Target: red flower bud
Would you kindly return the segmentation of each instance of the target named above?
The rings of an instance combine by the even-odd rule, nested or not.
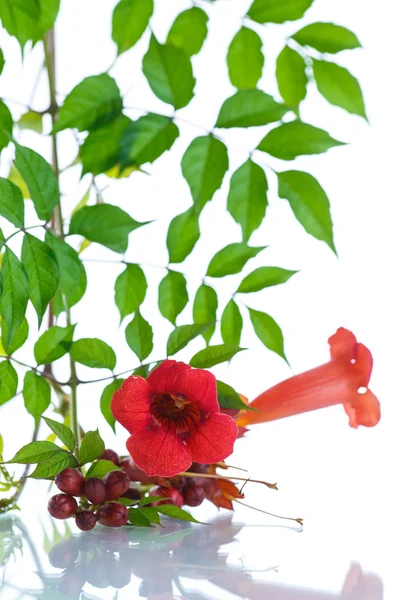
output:
[[[175,488],[169,488],[159,487],[157,488],[153,488],[150,493],[151,497],[152,496],[164,497],[169,500],[155,502],[153,505],[154,506],[166,504],[172,504],[178,507],[182,507],[184,503],[184,499],[181,493]]]
[[[64,540],[52,547],[48,554],[48,558],[51,565],[56,568],[64,569],[74,564],[78,557],[79,549],[75,539],[67,539],[69,540]]]
[[[86,480],[83,487],[84,494],[90,502],[96,505],[101,503],[105,501],[106,493],[106,489],[104,484],[102,480],[98,478],[94,477]]]
[[[133,487],[131,488],[129,488],[123,495],[124,498],[127,498],[131,500],[140,500],[141,498],[141,496],[140,491]]]
[[[128,520],[128,509],[121,504],[116,502],[111,502],[113,503],[105,504],[100,507],[97,513],[99,517],[99,521],[102,525],[110,527],[120,527],[126,524]]]
[[[197,485],[189,485],[183,489],[183,493],[184,503],[189,506],[194,507],[201,505],[205,498],[205,493],[203,488]]]
[[[72,496],[64,494],[57,494],[52,497],[48,502],[48,511],[52,517],[59,519],[66,519],[74,515],[77,509],[77,504],[76,500]]]
[[[102,459],[107,460],[113,462],[117,467],[120,463],[120,458],[119,456],[114,450],[110,449],[105,449],[103,453],[100,457],[100,459]]]
[[[80,472],[75,469],[71,468],[66,468],[60,473],[56,476],[55,481],[56,486],[63,492],[70,495],[75,496],[79,496],[83,495],[83,485],[85,480],[83,476]]]
[[[122,496],[129,489],[130,485],[130,479],[128,474],[124,471],[114,470],[116,471],[109,472],[103,479],[106,489],[106,501],[116,500]]]
[[[131,481],[139,482],[144,483],[150,483],[153,481],[146,474],[146,473],[137,467],[131,457],[127,457],[121,460],[120,465],[123,469],[129,476]]]
[[[94,528],[97,522],[96,515],[92,512],[88,510],[84,510],[81,512],[77,513],[76,518],[76,523],[77,527],[83,531],[88,531]]]

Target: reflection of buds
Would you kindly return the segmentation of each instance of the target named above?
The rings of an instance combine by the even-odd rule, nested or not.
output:
[[[48,502],[48,511],[52,517],[59,519],[66,519],[74,515],[77,509],[77,504],[76,500],[72,496],[64,494],[57,494],[51,498]]]
[[[100,504],[105,501],[106,495],[106,489],[105,485],[101,479],[94,477],[85,481],[83,489],[84,490],[84,494],[90,502],[96,505]]]
[[[106,504],[100,507],[98,511],[99,521],[101,524],[110,527],[120,527],[126,524],[128,520],[128,509],[121,504],[116,502],[111,502],[113,503]]]
[[[119,456],[114,450],[110,449],[105,449],[103,453],[100,457],[100,459],[107,460],[114,463],[114,464],[118,466],[120,462],[120,458]]]
[[[58,586],[58,590],[64,595],[73,597],[78,595],[81,591],[86,582],[86,579],[84,575],[82,566],[78,565],[74,565],[66,570],[63,574],[60,582]]]
[[[83,510],[76,515],[76,523],[77,527],[83,531],[88,531],[94,528],[97,522],[96,515],[92,512],[88,510]]]
[[[56,486],[63,492],[70,495],[75,496],[82,496],[83,494],[84,477],[80,472],[75,469],[71,468],[66,468],[60,473],[56,476],[55,481]]]
[[[123,471],[116,470],[108,473],[103,479],[106,489],[106,501],[116,500],[122,496],[129,489],[130,483],[130,479],[128,474]]]
[[[117,589],[121,589],[129,584],[131,579],[131,575],[130,568],[127,568],[125,564],[120,560],[114,557],[108,561],[107,566],[107,576],[109,585],[110,585]]]
[[[70,539],[62,541],[54,546],[49,552],[48,556],[50,564],[54,567],[63,569],[69,567],[74,564],[78,557],[79,551],[77,543],[75,539]]]
[[[341,597],[344,600],[383,600],[383,584],[379,577],[373,574],[363,572],[359,564],[353,564],[349,571],[344,584]]]
[[[95,534],[95,540],[101,547],[110,552],[121,552],[129,549],[129,537],[127,529],[120,529],[116,530],[104,528],[97,528]]]

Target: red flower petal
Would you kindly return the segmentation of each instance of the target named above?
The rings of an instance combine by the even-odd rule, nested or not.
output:
[[[357,347],[357,340],[354,334],[350,331],[342,327],[338,329],[336,333],[329,338],[328,342],[330,346],[330,352],[332,360],[343,360],[349,362],[355,358]]]
[[[173,390],[175,377],[180,373],[186,370],[191,370],[190,366],[182,362],[178,362],[174,360],[166,360],[151,372],[147,378],[147,381],[152,391],[156,394],[162,394]]]
[[[368,387],[369,382],[371,377],[373,366],[373,360],[372,355],[368,348],[362,344],[357,344],[357,349],[355,359],[356,360],[355,367],[360,373],[361,380],[360,381],[360,386]]]
[[[144,471],[149,476],[171,477],[185,471],[190,467],[192,460],[190,453],[181,439],[172,432],[165,431],[157,427],[146,429],[138,431],[128,438],[126,446],[132,458],[138,467]]]
[[[357,428],[361,425],[368,427],[373,427],[377,425],[380,420],[381,411],[379,402],[375,395],[368,389],[365,394],[358,394],[353,403],[345,403],[344,406],[346,412],[349,417],[349,423],[352,428]]]
[[[151,418],[150,409],[150,387],[146,380],[137,376],[131,376],[125,380],[121,387],[114,394],[111,404],[111,411],[117,421],[131,433],[144,429]]]
[[[175,379],[173,393],[182,395],[191,401],[199,405],[199,407],[205,414],[219,412],[219,408],[216,384],[216,379],[214,375],[208,371],[200,369],[192,369],[180,372]]]
[[[227,415],[219,413],[213,413],[205,421],[200,424],[196,432],[193,432],[187,439],[188,448],[192,456],[193,462],[197,462],[203,464],[210,464],[222,461],[232,453],[234,443],[237,437],[238,431],[237,425],[233,419]]]

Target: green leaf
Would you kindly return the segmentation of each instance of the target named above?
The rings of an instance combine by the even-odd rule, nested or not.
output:
[[[139,502],[139,506],[141,507],[155,502],[169,500],[164,497],[158,496],[145,496],[147,497],[142,497],[142,498]]]
[[[175,141],[179,136],[179,130],[177,126],[170,117],[153,113],[149,113],[135,121],[130,121],[122,136],[119,160],[123,167],[134,165],[141,165],[147,163],[152,163],[160,157],[166,151],[170,150]]]
[[[181,165],[183,175],[189,185],[196,208],[200,212],[206,203],[211,200],[216,191],[221,187],[225,174],[229,167],[228,151],[224,143],[210,135],[195,138],[191,143],[183,156]]]
[[[333,226],[330,211],[330,205],[329,200],[325,192],[317,180],[311,174],[304,172],[295,170],[278,173],[278,179],[279,187],[278,191],[280,198],[285,198],[288,200],[294,215],[308,233],[317,239],[325,242],[336,253],[333,237]]]
[[[212,337],[215,330],[215,323],[217,319],[218,297],[216,291],[211,287],[203,283],[197,290],[193,305],[193,321],[197,324],[208,324],[208,328],[202,333],[203,337],[208,345]]]
[[[116,356],[114,351],[107,343],[100,339],[96,338],[82,338],[73,343],[70,349],[71,358],[77,362],[92,368],[106,368],[112,370],[116,367]]]
[[[227,205],[228,210],[237,223],[241,226],[242,230],[243,241],[247,242],[252,234],[261,224],[265,216],[266,210],[268,203],[267,197],[268,183],[263,169],[249,158],[232,176],[229,191]]]
[[[237,392],[229,385],[221,381],[217,380],[218,401],[221,408],[232,409],[248,409],[248,405],[244,403]]]
[[[235,346],[239,346],[243,327],[243,320],[239,308],[234,300],[232,298],[226,306],[222,315],[221,322],[221,335],[224,343]]]
[[[0,406],[1,406],[10,400],[16,395],[18,382],[18,376],[16,371],[13,366],[8,360],[0,362]]]
[[[115,284],[115,303],[119,310],[122,321],[127,315],[135,313],[143,302],[145,298],[147,289],[147,283],[145,275],[140,266],[136,264],[127,264],[125,270],[117,277]]]
[[[159,293],[158,302],[160,313],[174,325],[175,325],[177,316],[181,313],[187,304],[189,299],[186,284],[186,280],[183,274],[175,271],[169,270],[166,276],[164,277],[159,286]]]
[[[198,215],[194,207],[190,207],[187,211],[175,217],[170,224],[167,235],[167,245],[170,263],[178,263],[183,262],[193,249],[200,237],[200,231]]]
[[[7,355],[11,355],[24,345],[28,337],[29,331],[29,327],[28,322],[25,317],[24,319],[12,338],[10,342],[11,343],[7,343],[8,337],[8,329],[5,321],[1,318],[1,342],[4,348],[7,353]]]
[[[100,405],[101,411],[105,419],[115,433],[115,426],[116,420],[111,411],[111,404],[112,398],[114,394],[121,386],[124,381],[123,379],[116,379],[106,386],[103,391],[101,397],[100,401]]]
[[[163,515],[171,518],[189,522],[196,523],[202,523],[195,519],[191,514],[184,510],[178,507],[171,504],[167,504],[165,505],[157,506],[156,508],[157,512]]]
[[[222,106],[216,123],[216,127],[224,128],[239,127],[248,127],[265,125],[279,120],[288,112],[288,107],[275,101],[273,97],[256,88],[252,90],[239,90],[232,96],[226,100]]]
[[[32,442],[22,447],[8,463],[27,464],[35,464],[47,460],[58,453],[63,452],[60,447],[51,442],[45,441],[35,441],[37,442]]]
[[[264,64],[264,55],[262,51],[262,41],[259,35],[253,30],[245,27],[241,27],[234,37],[229,47],[227,57],[227,65],[231,82],[236,88],[243,89],[251,89],[256,87],[259,80],[261,78]]]
[[[173,105],[175,109],[182,108],[188,104],[194,95],[195,78],[194,78],[190,59],[186,52],[169,44],[163,45],[158,42],[153,34],[150,41],[149,49],[143,59],[143,72],[153,92],[160,100]]]
[[[0,49],[0,76],[2,73],[5,65],[5,61],[4,54],[1,48]]]
[[[48,364],[57,360],[66,354],[71,347],[75,326],[73,325],[66,327],[54,326],[44,332],[34,346],[34,355],[38,365],[43,364]]]
[[[70,465],[71,461],[71,457],[70,454],[60,449],[59,451],[48,459],[43,462],[40,462],[36,468],[30,476],[30,478],[37,479],[52,479]]]
[[[209,346],[195,354],[191,360],[190,365],[197,368],[207,369],[224,362],[229,361],[239,352],[245,350],[235,345],[225,344],[220,344],[222,345]]]
[[[59,270],[60,287],[62,292],[66,299],[68,307],[71,307],[78,303],[83,296],[86,290],[87,282],[86,272],[82,262],[77,252],[67,242],[48,231],[47,230],[45,238],[46,244],[51,248],[55,255],[58,264]]]
[[[154,4],[153,0],[120,0],[117,4],[113,12],[112,23],[112,39],[117,44],[118,50],[118,54],[121,54],[135,45],[140,39],[147,28],[154,9]]]
[[[0,2],[0,17],[3,26],[10,35],[16,37],[23,51],[26,42],[30,40],[37,40],[40,34],[38,25],[40,21],[40,5],[38,0],[16,0],[8,1],[9,0]]]
[[[43,33],[53,28],[60,9],[60,0],[39,0],[41,12],[40,16],[39,27]]]
[[[31,110],[22,115],[19,120],[17,124],[21,130],[25,130],[25,129],[37,132],[37,133],[42,134],[43,132],[43,127],[42,114]]]
[[[248,16],[253,20],[259,23],[282,23],[286,21],[293,21],[301,18],[313,3],[313,0],[254,0],[248,12]]]
[[[129,233],[147,223],[138,223],[127,213],[118,207],[107,204],[98,204],[94,206],[84,207],[73,215],[70,225],[70,235],[76,234],[80,234],[90,241],[99,243],[116,252],[123,253],[127,250]]]
[[[89,130],[101,126],[114,120],[122,112],[122,100],[120,91],[114,79],[107,74],[103,73],[85,78],[66,97],[63,104],[60,109],[58,119],[53,129],[53,132],[58,132],[68,128],[75,128],[81,131]]]
[[[208,30],[207,24],[208,22],[208,15],[201,9],[195,6],[180,13],[176,18],[168,34],[166,42],[170,45],[174,46],[183,50],[190,56],[192,56],[199,53],[207,36]]]
[[[343,145],[344,143],[334,139],[325,131],[321,129],[297,120],[276,127],[267,134],[260,143],[257,149],[265,152],[277,158],[284,160],[292,160],[298,156],[302,155],[319,154],[324,152],[333,147]]]
[[[117,164],[119,160],[119,156],[123,135],[132,121],[126,116],[121,114],[111,122],[101,126],[92,131],[90,131],[79,151],[79,156],[82,163],[82,175],[89,172],[95,175],[106,172]]]
[[[297,271],[288,270],[278,267],[260,267],[245,277],[241,283],[237,291],[239,293],[247,293],[256,292],[265,288],[282,284],[289,280]]]
[[[132,508],[128,510],[129,514],[129,521],[132,525],[140,527],[151,527],[151,523],[142,513],[138,508]]]
[[[270,350],[276,353],[280,356],[288,363],[284,350],[284,341],[282,332],[279,326],[271,316],[265,313],[248,308],[250,317],[255,333],[262,343]]]
[[[54,172],[49,164],[42,156],[31,149],[20,145],[14,142],[16,149],[15,165],[20,173],[28,188],[38,217],[42,220],[47,221],[51,218],[53,211],[59,200],[59,192],[58,183]]]
[[[151,326],[142,316],[138,308],[133,319],[126,328],[126,339],[129,346],[141,362],[149,356],[153,349],[153,331]]]
[[[29,296],[38,316],[39,327],[51,299],[55,296],[59,283],[59,276],[58,265],[53,251],[48,245],[28,233],[25,233],[22,248],[22,262],[28,276]]]
[[[367,119],[363,94],[358,80],[345,68],[334,63],[320,60],[313,59],[313,65],[314,77],[318,90],[325,99],[333,105],[340,107],[352,114],[355,114]]]
[[[93,431],[88,431],[84,437],[81,446],[79,456],[79,461],[81,465],[86,464],[95,460],[104,452],[105,446],[104,442],[100,436],[98,430]]]
[[[149,374],[150,370],[150,365],[148,364],[143,364],[138,367],[133,371],[132,375],[138,376],[143,378],[146,379]],[[159,365],[162,361],[161,361],[157,363],[152,367],[154,368]]]
[[[110,472],[117,470],[121,470],[121,468],[117,466],[112,462],[108,460],[100,459],[93,463],[89,469],[86,474],[86,479],[94,477],[102,478]]]
[[[28,371],[25,375],[23,389],[23,395],[25,407],[29,414],[33,416],[36,422],[40,415],[46,411],[50,404],[51,398],[51,391],[48,382],[40,375],[33,371]]]
[[[167,356],[171,356],[175,354],[184,348],[194,339],[205,332],[212,324],[210,322],[206,324],[193,324],[180,326],[175,328],[173,332],[169,336],[167,344]]]
[[[20,189],[7,179],[0,178],[0,216],[5,218],[18,228],[22,228],[24,225],[24,202]]]
[[[6,147],[7,147],[11,140],[12,135],[13,123],[13,119],[10,111],[6,104],[0,99],[0,151]]]
[[[142,507],[144,508],[139,508],[140,513],[147,519],[151,522],[160,525],[160,518],[158,513],[156,509],[152,507]]]
[[[0,456],[1,458],[3,453],[4,447],[4,443],[2,435],[0,433]]]
[[[66,447],[73,453],[75,446],[75,438],[73,433],[70,428],[62,423],[53,420],[47,417],[42,417],[51,430],[52,430]]]
[[[332,23],[317,22],[308,25],[301,29],[293,35],[291,37],[302,46],[308,46],[313,48],[322,53],[330,53],[335,54],[344,50],[359,48],[362,47],[357,37],[353,32],[346,28]]]
[[[306,72],[306,64],[304,59],[299,53],[288,46],[285,46],[277,58],[276,69],[276,78],[280,95],[288,106],[298,106],[302,100],[306,97],[308,80]]]
[[[16,334],[24,320],[29,296],[28,283],[25,271],[21,263],[15,254],[8,248],[7,248],[3,257],[1,270],[3,285],[3,292],[0,301],[1,314],[7,326],[8,335],[4,342],[9,345]]]
[[[227,275],[235,274],[240,272],[248,261],[266,248],[264,247],[251,247],[244,243],[233,243],[220,250],[212,259],[207,270],[207,276],[214,277],[223,277]]]

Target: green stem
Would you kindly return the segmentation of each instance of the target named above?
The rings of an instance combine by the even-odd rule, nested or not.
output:
[[[55,34],[53,29],[46,34],[44,41],[45,63],[48,76],[50,99],[50,111],[53,128],[57,119],[59,109],[56,94],[56,64],[55,41]],[[70,425],[75,437],[76,443],[75,451],[79,455],[80,437],[80,431],[78,417],[77,389],[78,383],[75,363],[70,354],[70,369],[71,375],[70,382],[71,390],[70,413]],[[55,230],[63,239],[65,236],[62,213],[61,198],[59,195],[59,200],[55,208],[52,221]],[[52,165],[58,181],[59,181],[60,172],[58,154],[57,136],[54,132],[52,135]],[[72,320],[70,310],[64,296],[63,297],[66,315],[67,325],[71,325]]]

